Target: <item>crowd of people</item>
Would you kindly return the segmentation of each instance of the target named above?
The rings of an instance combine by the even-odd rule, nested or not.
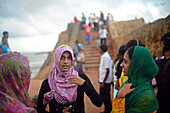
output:
[[[81,19],[78,19],[75,15],[74,17],[74,21],[75,23],[80,22],[81,24],[81,28],[83,31],[84,27],[84,26],[88,25],[92,26],[90,27],[93,28],[94,31],[98,31],[100,26],[106,25],[108,22],[109,21],[113,21],[113,15],[110,13],[107,14],[106,19],[103,12],[101,10],[100,12],[100,16],[98,16],[94,13],[90,13],[88,19],[86,17],[84,13],[82,13]]]
[[[102,44],[106,44],[107,33],[106,26],[108,22],[109,21],[113,21],[113,17],[111,13],[108,13],[107,17],[105,19],[105,17],[102,11],[100,11],[100,15],[99,17],[94,13],[90,13],[88,20],[87,22],[87,20],[84,13],[82,13],[81,21],[78,20],[76,16],[74,16],[74,22],[77,23],[79,22],[81,26],[81,29],[84,30],[85,34],[85,40],[88,46],[90,45],[91,37],[91,32],[94,31],[98,31],[99,36],[100,40],[101,45]],[[98,44],[98,41],[97,42]]]
[[[3,32],[2,42],[0,48],[0,96],[0,111],[10,113],[15,112],[19,113],[23,112],[34,113],[48,113],[46,112],[55,113],[85,113],[84,100],[84,92],[95,106],[101,107],[104,102],[104,113],[130,113],[134,112],[139,113],[169,113],[170,111],[168,107],[170,100],[169,96],[170,94],[170,75],[170,31],[161,37],[161,41],[163,41],[164,46],[162,51],[163,57],[155,59],[150,52],[140,40],[135,39],[131,40],[124,45],[120,46],[116,59],[114,62],[114,67],[112,67],[112,60],[106,44],[107,31],[104,25],[98,32],[101,40],[101,44],[99,47],[99,52],[101,53],[99,69],[99,78],[100,90],[98,94],[85,72],[85,58],[83,45],[76,40],[74,49],[67,45],[61,45],[55,49],[55,58],[47,79],[42,82],[38,97],[37,108],[35,110],[28,94],[31,72],[28,59],[24,56],[18,53],[10,52],[10,48],[8,44],[8,32]],[[115,87],[118,91],[116,97],[115,96],[111,102],[110,88],[114,81],[113,77],[114,73],[117,79]],[[100,20],[104,23],[104,15],[101,10]],[[86,33],[87,44],[90,45],[89,34]],[[85,20],[85,15],[82,12],[82,25]],[[46,110],[47,106],[49,107],[49,111]],[[74,20],[78,23],[78,18]],[[87,29],[85,25],[82,29]],[[153,84],[153,79],[155,79],[155,83]],[[157,88],[157,91],[156,91],[152,88]],[[91,24],[89,24],[90,28]]]

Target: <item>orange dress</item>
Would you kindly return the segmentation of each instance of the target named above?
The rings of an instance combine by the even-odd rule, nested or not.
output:
[[[111,113],[125,113],[125,98],[113,98],[112,106],[112,110]],[[156,113],[156,111],[152,112],[150,113]]]

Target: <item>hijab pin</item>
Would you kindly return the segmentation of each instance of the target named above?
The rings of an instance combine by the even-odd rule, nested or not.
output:
[[[66,78],[64,77],[66,76],[62,75],[59,77]]]
[[[51,91],[54,95],[55,91],[53,88]]]
[[[61,100],[66,101],[68,100],[64,98]]]

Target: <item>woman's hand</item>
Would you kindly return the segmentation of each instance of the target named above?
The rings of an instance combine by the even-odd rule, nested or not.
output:
[[[72,84],[76,84],[80,86],[82,86],[84,84],[85,80],[76,75],[66,75],[71,77],[69,78],[68,79],[68,83]]]
[[[72,108],[72,105],[71,105],[62,111],[64,112],[62,113],[71,113],[67,111]]]
[[[131,88],[133,89],[129,88],[132,86],[132,83],[127,83],[129,84],[124,84],[124,86],[119,90],[117,98],[118,97],[119,98],[120,97],[124,97],[128,94],[132,92],[135,88]]]

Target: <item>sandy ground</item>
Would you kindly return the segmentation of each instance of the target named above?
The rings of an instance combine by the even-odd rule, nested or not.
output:
[[[101,105],[103,106],[99,108],[93,105],[90,99],[85,95],[85,101],[84,99],[85,103],[85,112],[88,113],[99,113],[104,111],[104,105]],[[41,84],[43,80],[39,80],[38,79],[34,80],[31,80],[30,84],[29,93],[30,97],[34,97],[32,96],[37,95],[41,86]],[[97,70],[95,71],[88,71],[86,74],[89,78],[91,81],[91,82],[98,93],[99,89],[98,78],[98,73],[96,72]]]

